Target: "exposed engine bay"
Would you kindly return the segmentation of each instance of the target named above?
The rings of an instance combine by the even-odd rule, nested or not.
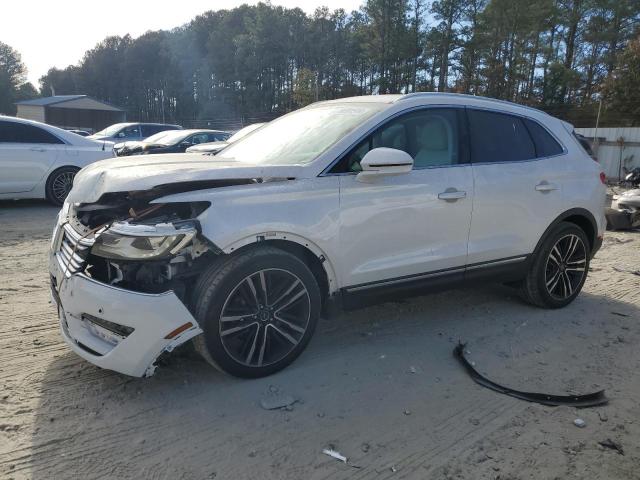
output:
[[[160,293],[172,289],[186,306],[188,287],[221,251],[202,235],[197,217],[209,206],[209,202],[151,203],[157,198],[181,191],[195,189],[190,181],[188,185],[174,184],[140,192],[121,192],[104,194],[97,203],[70,205],[67,216],[70,226],[84,237],[93,240],[93,244],[84,256],[85,264],[83,273],[97,281],[129,290],[147,293]],[[255,180],[225,181],[224,185],[255,183]]]
[[[69,263],[66,274],[80,272],[100,282],[133,291],[145,293],[160,293],[172,290],[186,306],[190,303],[186,293],[200,274],[223,252],[202,234],[197,217],[211,205],[209,201],[177,202],[163,203],[157,200],[172,194],[205,189],[288,180],[288,178],[241,178],[181,182],[159,185],[148,190],[104,193],[96,202],[68,204],[67,221],[77,238],[70,244],[60,243],[67,252],[63,257]]]

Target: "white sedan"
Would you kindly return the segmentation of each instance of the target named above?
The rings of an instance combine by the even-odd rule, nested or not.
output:
[[[33,121],[0,115],[0,199],[45,198],[55,205],[61,205],[71,189],[75,174],[83,167],[93,162],[115,156],[113,152],[113,143],[92,140],[49,125]]]

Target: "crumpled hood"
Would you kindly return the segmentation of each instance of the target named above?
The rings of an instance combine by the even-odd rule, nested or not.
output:
[[[156,155],[114,158],[93,163],[81,170],[75,177],[73,187],[67,198],[70,203],[87,203],[96,202],[104,193],[147,190],[157,186],[182,182],[233,179],[293,178],[302,176],[305,167],[299,166],[251,165],[198,154],[165,154]]]

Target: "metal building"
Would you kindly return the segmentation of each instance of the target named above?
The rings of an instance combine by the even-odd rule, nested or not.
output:
[[[58,95],[54,96],[16,102],[17,108],[17,117],[38,121],[66,129],[81,129],[93,132],[98,131],[112,124],[126,121],[126,114],[122,109],[85,95]]]
[[[592,143],[597,159],[602,165],[608,179],[619,179],[625,176],[625,173],[636,167],[640,167],[640,127],[599,127],[598,129],[594,128],[576,128],[575,131],[587,137]]]

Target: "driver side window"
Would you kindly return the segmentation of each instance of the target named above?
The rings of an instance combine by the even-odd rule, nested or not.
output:
[[[120,131],[117,135],[118,138],[140,138],[140,126],[138,125],[132,125],[134,126],[130,126],[126,127]]]
[[[450,108],[430,108],[408,113],[391,120],[359,143],[332,169],[331,173],[361,172],[360,162],[370,149],[384,147],[397,149],[407,152],[414,160],[414,169],[452,165],[466,162],[466,156],[459,151],[460,123],[459,115],[463,114],[462,110]]]

